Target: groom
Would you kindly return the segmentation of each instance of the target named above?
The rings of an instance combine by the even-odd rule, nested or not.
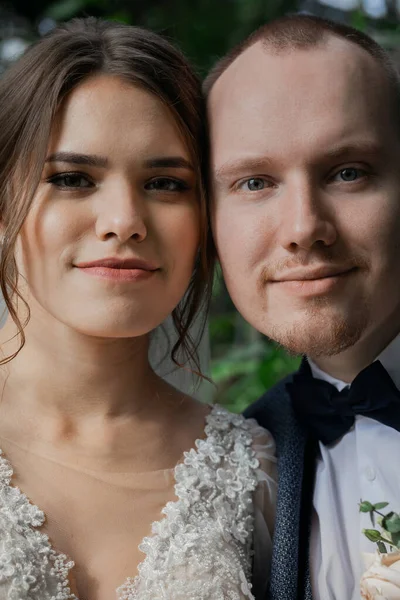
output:
[[[374,552],[375,546],[362,535],[362,528],[370,527],[369,516],[359,512],[360,498],[374,503],[386,501],[395,513],[400,509],[400,215],[400,90],[397,75],[382,49],[371,39],[351,28],[300,14],[269,23],[218,63],[205,82],[210,118],[212,154],[213,226],[217,249],[227,287],[238,310],[256,328],[291,351],[305,356],[301,370],[264,395],[247,413],[272,432],[277,442],[279,485],[274,551],[268,600],[359,600],[363,551]]]

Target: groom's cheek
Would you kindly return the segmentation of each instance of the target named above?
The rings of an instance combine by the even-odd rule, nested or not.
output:
[[[264,219],[251,208],[228,194],[224,195],[220,194],[215,200],[212,224],[216,248],[226,285],[234,303],[239,310],[246,314],[249,309],[249,305],[255,308],[254,304],[260,291],[259,282],[263,264],[268,255],[268,233],[265,229]]]

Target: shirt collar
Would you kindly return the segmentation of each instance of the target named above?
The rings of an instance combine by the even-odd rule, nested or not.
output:
[[[397,388],[400,390],[400,333],[383,351],[376,359],[380,361],[391,377]],[[331,376],[323,371],[310,359],[307,359],[312,372],[313,377],[329,382],[333,385],[340,391],[349,385],[349,384]]]

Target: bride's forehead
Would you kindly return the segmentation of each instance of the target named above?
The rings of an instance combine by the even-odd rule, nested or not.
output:
[[[129,84],[118,78],[106,76],[90,79],[79,86],[67,97],[60,107],[52,124],[49,152],[53,152],[64,144],[79,144],[83,148],[94,143],[103,143],[109,151],[123,143],[131,141],[143,147],[155,145],[163,148],[167,153],[171,150],[186,152],[186,145],[175,117],[163,101],[155,95],[139,87]]]

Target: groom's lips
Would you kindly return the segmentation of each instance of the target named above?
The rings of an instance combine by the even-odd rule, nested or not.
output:
[[[357,268],[331,267],[333,266],[325,267],[322,266],[318,268],[295,270],[281,275],[270,280],[270,283],[291,294],[303,296],[315,296],[327,294],[340,284],[347,280],[349,276],[355,272]]]

